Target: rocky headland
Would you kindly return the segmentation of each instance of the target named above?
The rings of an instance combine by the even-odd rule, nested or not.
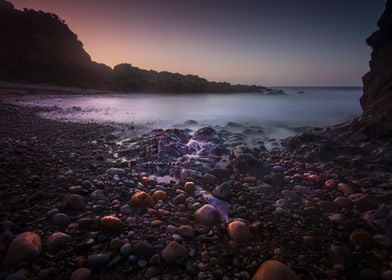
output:
[[[67,86],[128,92],[159,92],[182,93],[211,93],[242,92],[281,93],[261,86],[235,85],[225,82],[217,82],[209,81],[196,75],[186,75],[164,71],[160,72],[141,69],[126,63],[116,65],[113,69],[106,65],[92,61],[90,55],[84,50],[83,45],[60,17],[54,14],[30,9],[18,10],[8,1],[0,0],[0,36],[2,42],[0,46],[0,80],[5,81],[32,84],[39,84]]]
[[[392,141],[390,132],[391,104],[389,61],[392,30],[392,1],[388,1],[377,32],[367,40],[373,49],[370,71],[364,78],[363,115],[350,123],[322,129],[315,129],[268,147],[263,141],[249,141],[249,136],[259,133],[263,128],[232,123],[219,127],[204,127],[194,131],[187,129],[158,129],[137,137],[124,140],[114,127],[88,123],[65,123],[41,118],[36,114],[45,109],[0,102],[0,217],[0,255],[1,261],[0,278],[9,279],[252,279],[256,280],[289,279],[392,279],[392,177]]]

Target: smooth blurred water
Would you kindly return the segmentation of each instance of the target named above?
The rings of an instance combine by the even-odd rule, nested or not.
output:
[[[65,110],[59,112],[49,113],[48,117],[70,121],[88,121],[130,123],[146,125],[152,128],[166,128],[175,126],[189,120],[194,120],[199,123],[194,126],[213,125],[222,125],[231,122],[275,128],[279,138],[279,129],[285,129],[289,127],[319,127],[337,124],[352,119],[361,113],[359,98],[362,93],[362,88],[285,88],[287,95],[265,95],[240,93],[236,94],[134,94],[67,96],[47,97],[30,100],[25,103],[43,106],[58,106]],[[284,130],[281,136],[287,136]]]

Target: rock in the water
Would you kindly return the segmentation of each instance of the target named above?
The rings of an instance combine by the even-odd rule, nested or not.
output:
[[[153,207],[155,203],[153,198],[148,194],[147,193],[142,191],[138,191],[133,195],[131,199],[131,203],[136,206],[142,208],[149,208]]]
[[[99,229],[105,233],[118,234],[124,231],[125,227],[124,223],[118,218],[113,216],[105,216],[100,220],[99,225]]]
[[[299,279],[295,273],[292,270],[282,263],[278,261],[273,260],[269,260],[262,263],[262,264],[258,269],[252,278],[252,280],[297,280]]]
[[[169,263],[179,263],[186,259],[188,255],[188,250],[183,246],[177,242],[176,241],[172,241],[162,250],[161,255],[163,260]]]
[[[232,191],[231,188],[231,182],[226,182],[219,185],[213,189],[212,193],[216,198],[223,199],[223,200],[228,199],[231,195]]]
[[[11,243],[8,248],[7,255],[6,253],[5,263],[8,265],[13,265],[23,261],[29,262],[34,260],[38,257],[41,252],[42,245],[40,236],[33,232],[24,232],[16,237]]]
[[[244,223],[240,221],[234,221],[229,224],[228,223],[227,230],[229,235],[232,240],[239,242],[246,242],[250,239],[250,235],[251,235],[249,227]]]
[[[156,190],[158,191],[155,191],[152,195],[153,200],[156,202],[158,202],[160,200],[165,201],[167,199],[167,195],[165,191],[160,190]]]
[[[212,174],[206,173],[208,174],[205,174],[202,178],[203,183],[209,185],[211,185],[215,183],[216,181],[216,176]]]
[[[217,224],[220,220],[220,214],[218,210],[213,206],[209,204],[206,204],[197,210],[194,215],[196,222],[203,225],[207,225],[209,226]]]
[[[208,127],[204,127],[194,132],[193,139],[198,141],[205,142],[211,142],[218,143],[220,138],[219,137],[217,133],[213,128]]]
[[[83,209],[85,205],[84,200],[82,196],[76,194],[72,194],[72,195],[67,196],[64,201],[64,205],[67,209],[77,211],[79,211]]]
[[[70,277],[70,280],[86,280],[90,279],[91,275],[91,273],[90,269],[86,268],[79,268],[72,273]]]
[[[47,247],[49,251],[54,252],[58,251],[60,249],[66,245],[68,243],[72,241],[72,237],[71,236],[61,232],[56,232],[54,233],[48,237],[47,243]]]

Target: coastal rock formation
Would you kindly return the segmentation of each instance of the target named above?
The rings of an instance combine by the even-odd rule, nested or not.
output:
[[[365,127],[364,131],[369,136],[377,138],[383,138],[392,136],[392,48],[392,1],[388,0],[386,4],[386,8],[377,24],[379,29],[370,36],[367,40],[367,44],[373,48],[370,63],[370,71],[363,76],[364,93],[361,99],[361,103],[364,113],[361,120]]]
[[[29,9],[17,10],[10,2],[0,0],[0,36],[2,42],[0,46],[0,80],[15,82],[33,83],[42,83],[51,85],[74,86],[85,88],[105,89],[130,92],[134,91],[143,92],[174,92],[178,93],[193,92],[203,93],[208,92],[264,92],[265,88],[260,86],[234,85],[224,82],[212,82],[195,75],[185,75],[163,71],[143,70],[126,63],[117,65],[112,69],[104,64],[94,62],[84,49],[82,43],[58,15]],[[269,89],[267,93],[279,93]]]

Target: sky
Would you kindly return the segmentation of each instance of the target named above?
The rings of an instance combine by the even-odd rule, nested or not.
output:
[[[86,50],[94,60],[112,66],[121,63],[129,63],[140,68],[200,75],[210,80],[270,86],[360,86],[363,74],[367,72],[371,49],[365,43],[366,38],[377,29],[376,23],[383,11],[386,0],[202,0],[33,0],[10,0],[18,8],[26,7],[56,13],[64,20],[83,43]]]

